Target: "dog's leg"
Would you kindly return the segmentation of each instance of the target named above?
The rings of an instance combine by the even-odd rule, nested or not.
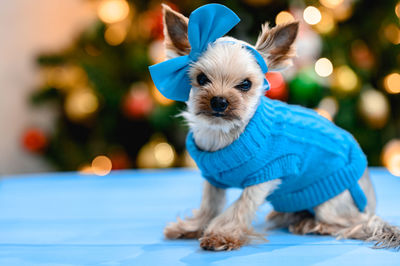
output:
[[[303,219],[297,220],[288,225],[290,231],[297,234],[317,233],[323,235],[332,235],[341,238],[350,238],[376,242],[376,247],[385,248],[389,248],[400,249],[400,229],[385,222],[379,217],[375,215],[375,210],[376,202],[374,190],[367,169],[363,176],[359,181],[359,184],[366,196],[368,202],[364,212],[360,212],[356,206],[350,194],[347,190],[328,201],[314,208],[315,217],[303,217]],[[277,213],[272,215],[272,219],[282,218],[283,214]],[[280,222],[282,219],[278,219]]]
[[[183,238],[199,238],[205,228],[211,220],[221,212],[225,204],[225,190],[212,186],[209,182],[205,181],[204,185],[203,194],[201,205],[199,210],[193,210],[193,217],[186,218],[185,220],[181,220],[178,216],[177,222],[170,223],[164,230],[164,234],[166,238],[172,239]]]
[[[268,195],[280,184],[281,180],[274,180],[245,188],[239,199],[224,212],[215,218],[206,229],[202,238],[200,238],[201,243],[200,244],[203,249],[212,250],[229,250],[236,249],[249,242],[252,237],[261,237],[252,230],[251,223],[257,209],[265,200]]]

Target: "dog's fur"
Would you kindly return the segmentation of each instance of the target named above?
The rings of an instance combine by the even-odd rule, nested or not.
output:
[[[247,49],[241,49],[240,41],[229,37],[223,37],[210,46],[190,68],[192,87],[187,105],[187,111],[182,113],[193,132],[196,145],[201,149],[207,151],[216,151],[229,145],[238,138],[255,112],[263,92],[262,86],[264,75],[253,56]],[[202,203],[199,210],[194,211],[192,217],[169,224],[165,229],[164,234],[168,239],[185,238],[200,238],[201,247],[208,250],[227,250],[236,249],[258,236],[251,227],[251,222],[257,209],[282,181],[275,180],[245,188],[241,196],[234,204],[223,211],[225,200],[225,190],[217,188],[205,181]],[[354,204],[349,192],[345,191],[334,198],[314,208],[314,215],[307,212],[291,213],[281,213],[273,212],[269,214],[268,221],[272,227],[288,227],[291,232],[299,234],[315,233],[333,235],[339,237],[376,241],[378,247],[400,247],[400,230],[387,224],[374,214],[376,204],[374,191],[367,170],[358,182],[368,198],[368,205],[362,214]],[[258,50],[268,64],[270,71],[282,69],[290,65],[294,52],[293,45],[298,29],[298,23],[294,22],[269,29],[268,24],[264,25],[254,48]],[[188,54],[190,50],[187,34],[188,19],[163,4],[165,43],[167,58]],[[211,98],[216,96],[226,98],[229,104],[226,110],[216,116],[210,105]],[[247,78],[252,82],[251,89],[245,93],[234,87]],[[202,86],[197,81],[197,77],[201,72],[211,81]],[[236,44],[224,42],[226,40],[235,40]]]

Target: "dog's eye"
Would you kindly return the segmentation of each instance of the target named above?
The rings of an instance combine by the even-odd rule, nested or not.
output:
[[[252,83],[249,79],[246,79],[244,80],[239,84],[236,86],[234,87],[241,90],[242,91],[246,91],[250,90]]]
[[[197,77],[197,81],[200,86],[203,86],[210,82],[210,80],[208,78],[204,73],[200,73]]]

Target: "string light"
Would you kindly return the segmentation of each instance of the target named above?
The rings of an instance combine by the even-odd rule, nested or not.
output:
[[[393,139],[386,144],[383,149],[382,156],[382,162],[383,164],[393,175],[400,176],[400,140],[398,139]]]
[[[311,24],[309,25],[314,25],[320,22],[321,20],[321,13],[318,8],[317,8],[313,6],[309,6],[304,10],[303,15],[303,17],[306,23]]]
[[[317,60],[315,64],[315,71],[319,76],[323,77],[327,77],[331,75],[333,71],[333,66],[330,60],[326,58],[321,58]]]
[[[325,6],[329,8],[335,8],[340,5],[345,1],[343,0],[320,0],[320,3]]]
[[[387,92],[391,94],[395,94],[400,93],[400,74],[398,73],[391,73],[384,78],[384,87]]]
[[[107,43],[113,46],[116,46],[120,44],[125,40],[127,33],[127,31],[124,25],[120,24],[113,24],[115,25],[108,26],[105,31],[104,36],[105,39]]]
[[[125,19],[128,15],[130,10],[129,9],[129,4],[124,0],[104,0],[99,4],[97,12],[99,17],[103,22],[108,23],[113,23],[121,21]]]
[[[175,157],[174,155],[174,151],[172,147],[172,146],[165,142],[161,142],[161,143],[156,144],[154,148],[154,155],[156,160],[159,164],[162,167],[166,167],[170,166],[173,162]]]
[[[112,168],[112,164],[111,160],[107,157],[103,155],[99,156],[98,156],[94,159],[93,160],[91,165],[93,173],[97,175],[102,176],[109,174]]]
[[[282,11],[276,16],[275,21],[276,25],[285,24],[291,22],[295,20],[292,14],[286,11]]]

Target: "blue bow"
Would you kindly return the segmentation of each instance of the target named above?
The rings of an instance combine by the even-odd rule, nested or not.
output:
[[[202,53],[207,49],[208,45],[214,42],[219,38],[223,36],[233,28],[240,20],[238,16],[231,10],[225,6],[218,4],[209,4],[201,7],[192,12],[189,18],[188,29],[188,38],[191,48],[191,52],[187,55],[177,57],[149,67],[150,74],[157,89],[167,98],[178,101],[186,101],[188,100],[191,87],[191,83],[189,77],[189,71],[190,63],[197,60]],[[249,46],[245,46],[255,57],[263,72],[266,73],[268,69],[262,56],[253,48]],[[264,84],[268,86],[268,84],[265,80]]]

